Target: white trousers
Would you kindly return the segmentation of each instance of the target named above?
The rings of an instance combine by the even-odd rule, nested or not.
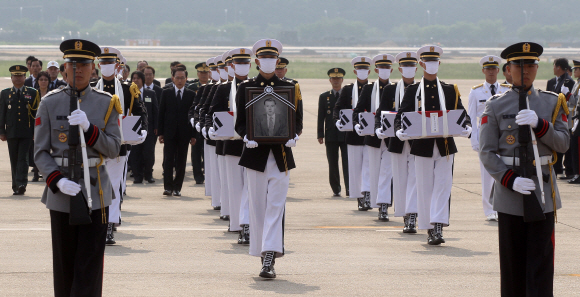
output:
[[[229,223],[230,225],[230,231],[237,231],[241,230],[240,225],[241,205],[242,195],[244,195],[244,188],[247,189],[244,184],[244,167],[238,165],[240,157],[227,155],[225,156],[221,156],[224,160],[227,183],[226,186],[228,189],[228,200],[230,212],[229,211],[230,219]],[[222,210],[223,208],[223,202],[222,204]]]
[[[229,194],[227,178],[227,173],[225,160],[225,156],[219,155],[216,154],[217,161],[219,170],[219,174],[220,200],[221,207],[220,214],[223,216],[230,215]]]
[[[247,171],[249,170],[242,166],[243,170],[243,182],[244,186],[242,190],[240,205],[239,224],[242,225],[249,225],[250,221],[249,216],[249,203],[248,182],[248,176]]]
[[[379,185],[379,177],[381,169],[381,148],[377,148],[370,146],[365,145],[368,157],[368,161],[366,164],[368,171],[369,187],[371,207],[376,208],[378,207],[377,202],[378,191]],[[363,172],[363,179],[365,174]]]
[[[212,201],[212,206],[214,207],[221,206],[220,201],[220,188],[221,186],[219,178],[219,167],[217,159],[217,155],[215,152],[215,146],[208,145],[208,151],[207,158],[203,161],[210,166],[209,171],[210,172],[206,172],[206,181],[209,179],[210,181],[210,185]],[[206,182],[206,188],[208,186]]]
[[[378,192],[376,200],[376,204],[392,204],[393,193],[392,192],[392,180],[393,176],[391,154],[387,149],[386,144],[381,140],[380,155],[380,159],[375,163],[379,164],[378,185]],[[371,161],[370,164],[374,164]],[[378,207],[378,205],[375,206]]]
[[[211,170],[212,172],[210,159],[209,155],[213,152],[210,150],[211,146],[207,144],[205,140],[204,141],[204,168],[205,182],[204,180],[205,186],[205,196],[211,196]]]
[[[417,193],[415,169],[415,156],[410,154],[410,147],[409,142],[405,141],[403,150],[401,154],[391,153],[393,172],[393,184],[394,216],[399,217],[418,212],[417,207]]]
[[[109,208],[109,223],[113,223],[120,224],[121,215],[120,202],[123,189],[122,183],[124,183],[124,177],[126,169],[127,156],[119,156],[118,158],[110,159],[105,160],[105,167],[109,176],[111,183],[114,195],[115,195]]]
[[[365,146],[351,145],[347,145],[348,157],[349,184],[349,190],[350,198],[362,198],[363,186],[363,169],[365,163],[368,164],[368,156]],[[367,182],[369,182],[369,189],[370,187],[370,183],[367,175]]]
[[[259,257],[263,256],[266,251],[275,251],[277,259],[284,255],[284,225],[285,205],[289,184],[289,173],[280,172],[272,152],[270,151],[266,167],[264,172],[247,169],[248,181],[250,225],[250,231],[251,237],[249,251],[250,255]]]
[[[433,224],[437,223],[441,223],[445,226],[449,226],[449,204],[452,185],[452,170],[454,155],[445,156],[441,156],[435,143],[433,150],[433,156],[430,158],[415,156],[415,167],[417,187],[418,221],[419,230],[433,229]]]
[[[482,163],[480,161],[480,169],[482,184],[482,201],[484,213],[487,216],[494,213],[493,206],[492,188],[494,183],[494,179],[485,169]]]

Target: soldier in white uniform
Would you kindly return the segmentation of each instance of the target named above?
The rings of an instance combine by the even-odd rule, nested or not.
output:
[[[70,39],[62,42],[60,48],[64,55],[65,70],[71,83],[75,80],[77,90],[72,90],[70,85],[50,92],[44,97],[39,106],[35,124],[34,159],[47,184],[42,196],[42,201],[50,211],[53,257],[54,296],[102,296],[103,268],[108,208],[114,195],[109,176],[103,165],[104,158],[114,158],[119,155],[121,144],[121,132],[118,125],[119,115],[122,111],[117,97],[90,87],[89,82],[94,65],[94,57],[100,55],[100,48],[92,42],[78,39]],[[89,167],[90,178],[98,182],[89,189],[85,188],[85,183],[80,179],[79,184],[68,179],[68,158],[64,158],[64,152],[69,149],[68,138],[74,133],[79,133],[79,126],[83,130],[89,164],[82,164]],[[76,196],[81,190],[86,198],[89,190],[92,197],[91,223],[72,226],[69,221],[71,209],[70,204],[71,196]],[[70,92],[77,92],[80,108],[70,113]],[[76,74],[73,70],[73,62],[76,62]]]
[[[472,126],[471,144],[474,151],[479,152],[479,120],[484,110],[486,102],[494,95],[503,93],[510,89],[510,85],[500,84],[497,80],[497,76],[499,72],[499,66],[501,63],[501,58],[493,55],[483,57],[480,61],[482,68],[482,72],[485,76],[486,81],[473,87],[469,95],[468,108],[468,113],[470,117]],[[482,200],[484,213],[488,221],[497,221],[497,213],[492,209],[493,197],[491,194],[494,181],[490,174],[488,173],[480,162],[480,169],[482,184]]]

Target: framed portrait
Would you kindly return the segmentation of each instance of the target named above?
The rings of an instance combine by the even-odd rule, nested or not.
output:
[[[246,88],[246,116],[247,138],[262,144],[284,144],[290,139],[295,137],[296,108],[295,103],[294,87],[284,86],[277,87],[267,86],[265,88],[257,87],[252,87]]]

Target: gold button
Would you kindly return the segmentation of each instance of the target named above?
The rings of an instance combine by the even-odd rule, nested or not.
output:
[[[265,84],[262,82],[261,85],[262,86]]]
[[[430,85],[426,85],[427,89],[429,86]]]
[[[60,126],[61,129],[65,128],[63,127],[65,126]]]
[[[532,94],[531,89],[529,92],[528,90],[528,95],[531,95]]]
[[[18,113],[19,116],[21,113]]]
[[[82,103],[82,100],[81,99],[77,100],[80,102],[78,103]]]
[[[271,85],[274,86],[274,82],[271,82]]]
[[[21,119],[18,120],[21,121]]]
[[[508,128],[511,128],[511,125],[508,125]]]

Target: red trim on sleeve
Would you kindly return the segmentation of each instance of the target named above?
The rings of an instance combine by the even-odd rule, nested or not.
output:
[[[482,125],[488,122],[488,116],[483,116],[485,117],[482,117],[481,121],[481,125]]]
[[[565,114],[562,114],[562,119],[564,122],[568,122],[567,117]]]
[[[37,126],[41,125],[41,118],[39,117],[38,116],[35,120],[35,126]]]

